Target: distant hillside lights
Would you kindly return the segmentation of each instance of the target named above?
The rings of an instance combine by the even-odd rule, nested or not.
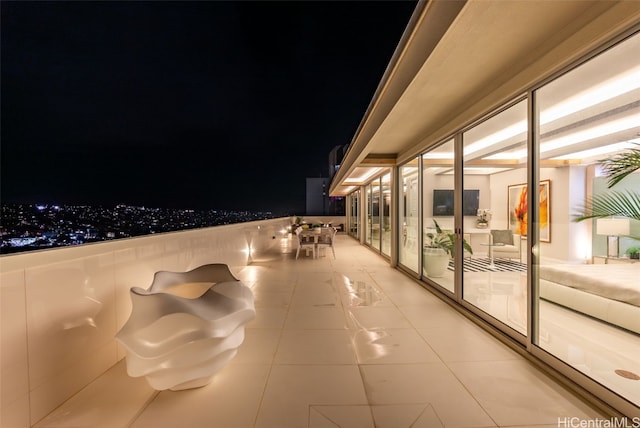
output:
[[[39,204],[3,204],[0,228],[0,253],[4,254],[41,249],[52,248],[123,238],[174,231],[200,228],[273,218],[272,212],[262,212],[215,210],[171,209],[141,207],[122,205],[111,207],[80,205],[71,206]]]

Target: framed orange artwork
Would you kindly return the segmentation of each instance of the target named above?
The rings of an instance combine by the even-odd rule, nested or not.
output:
[[[528,192],[526,184],[508,185],[508,190],[507,201],[508,209],[509,229],[514,231],[514,233],[523,237],[527,237],[527,194]],[[551,242],[551,226],[550,222],[551,216],[551,180],[541,180],[539,187],[539,205],[540,227],[539,236],[541,242]]]

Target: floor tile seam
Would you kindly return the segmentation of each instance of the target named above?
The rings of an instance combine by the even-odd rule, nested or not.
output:
[[[358,367],[360,364],[356,362],[352,363],[320,363],[316,362],[310,363],[292,363],[278,362],[274,362],[271,366],[271,371],[273,368],[294,367],[316,367],[320,368],[335,367]]]
[[[255,427],[258,422],[258,419],[261,413],[263,406],[268,385],[272,375],[273,369],[273,363],[269,364],[269,368],[263,384],[262,386],[262,390],[260,394],[260,398],[258,401],[257,409],[253,418],[253,422],[252,427]],[[273,357],[275,359],[275,352]]]
[[[154,390],[150,395],[148,399],[144,402],[131,418],[125,426],[127,428],[133,426],[137,421],[149,407],[159,396],[162,391],[158,390]]]
[[[348,332],[351,330],[348,328],[328,328],[324,327],[316,328],[298,328],[295,327],[291,328],[284,328],[281,330],[289,332],[294,331],[316,331],[314,332],[321,331],[341,331]]]
[[[401,366],[413,366],[436,365],[440,365],[444,367],[450,374],[460,385],[469,395],[473,400],[478,405],[491,421],[493,421],[495,427],[499,426],[497,422],[491,415],[485,407],[481,404],[476,396],[472,393],[464,382],[454,373],[446,362],[442,361],[442,362],[419,363],[403,364],[359,364],[360,372],[362,379],[363,383],[365,383],[363,369],[364,366],[388,366],[392,365]]]
[[[415,305],[400,305],[391,299],[381,284],[376,281],[374,276],[369,272],[367,272],[383,294],[401,314],[403,318],[407,321],[412,328],[424,342],[437,356],[440,360],[444,362],[443,358],[422,334],[418,331],[420,327],[417,326],[406,314],[402,309],[402,307],[423,307],[424,305],[417,304]],[[414,282],[412,282],[406,285],[414,291],[418,291],[431,297],[434,297],[439,300],[438,296],[436,296],[427,289],[419,284]],[[451,312],[458,313],[455,309],[448,305],[444,307]],[[391,268],[389,266],[389,271],[397,271],[397,269]]]
[[[452,369],[447,362],[443,362],[449,372],[458,382],[464,389],[468,393],[487,416],[494,423],[495,427],[499,427],[500,425],[487,409],[482,404],[476,395],[474,395],[467,385],[462,380]]]
[[[445,363],[445,361],[443,357],[431,343],[420,333],[419,329],[415,328],[416,333],[425,343],[437,357],[440,361],[440,362]]]
[[[392,301],[395,308],[399,311],[402,316],[408,323],[411,327],[434,352],[436,351],[427,340],[418,330],[423,327],[417,326],[415,322],[410,319],[402,308],[405,307],[423,307],[423,305],[410,305],[412,306],[404,305],[399,305]],[[439,359],[441,357],[438,355]]]
[[[368,407],[371,422],[373,422],[375,427],[375,420],[372,406],[368,404],[345,404],[331,405],[323,404],[319,405],[315,404],[308,404],[308,417],[307,426],[310,426],[311,422],[311,411],[313,407],[356,407],[364,407],[364,406]],[[329,420],[334,427],[339,428],[341,427],[338,424],[331,420]],[[329,418],[317,409],[316,412],[320,414],[326,418]]]
[[[349,330],[348,327],[332,328],[321,327],[303,328],[291,328],[283,327],[282,330],[290,331],[295,330],[311,331],[326,330],[341,331],[345,331]]]
[[[364,371],[365,366],[374,366],[369,364],[358,364],[358,368],[366,399],[369,406],[390,406],[401,405],[397,403],[375,403],[373,399],[370,395],[369,388],[366,387],[367,383],[365,380],[365,376]],[[423,402],[417,402],[408,401],[400,403],[403,405],[419,405],[426,404]],[[381,366],[389,366],[382,364],[375,364]]]
[[[417,362],[401,363],[397,362],[385,363],[358,363],[359,366],[375,367],[375,366],[388,368],[391,366],[400,366],[404,367],[409,366],[445,366],[446,364],[441,361],[430,361],[428,362]]]
[[[328,362],[324,363],[320,362],[295,362],[277,361],[273,364],[272,368],[282,368],[287,367],[291,368],[296,367],[314,367],[318,368],[321,367],[325,368],[348,367],[354,367],[358,366],[358,362],[344,362],[340,363],[332,362]]]
[[[446,363],[471,362],[479,362],[500,361],[506,362],[511,361],[518,361],[524,358],[520,354],[514,353],[515,354],[513,358],[505,358],[507,357],[485,359],[457,360],[445,359],[436,349],[425,336],[424,337],[420,330],[439,330],[436,328],[420,328],[416,329],[419,336],[423,338],[427,344],[442,361]],[[498,345],[502,345],[499,342]],[[507,350],[511,350],[508,347]]]
[[[275,363],[275,360],[281,344],[285,328],[286,321],[289,316],[292,304],[287,304],[286,309],[285,316],[281,325],[279,329],[278,327],[279,332],[275,348],[270,360],[268,371],[264,381],[260,395],[260,399],[257,406],[257,410],[253,418],[253,422],[252,427],[256,427],[264,404],[265,396],[269,382],[271,379]],[[292,290],[292,297],[297,285],[297,277]]]

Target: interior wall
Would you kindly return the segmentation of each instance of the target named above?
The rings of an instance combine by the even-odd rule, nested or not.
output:
[[[527,183],[526,168],[520,168],[490,175],[489,181],[491,190],[490,208],[492,212],[492,219],[489,226],[494,229],[508,229],[508,210],[507,206],[508,192],[508,186]]]
[[[587,222],[575,222],[574,219],[579,210],[579,207],[584,204],[587,194],[587,166],[581,165],[577,165],[564,168],[569,170],[569,186],[568,205],[567,212],[569,217],[565,220],[568,222],[566,230],[568,234],[567,241],[569,243],[568,250],[566,257],[568,261],[578,263],[590,263],[592,255],[591,232]],[[561,222],[564,220],[562,217],[557,220]]]
[[[586,263],[590,257],[590,245],[587,226],[583,224],[573,222],[573,215],[577,212],[576,207],[584,200],[586,193],[586,166],[566,166],[554,168],[540,168],[540,180],[550,180],[551,240],[547,242],[540,242],[540,253],[542,257],[563,262],[576,263]],[[507,202],[509,185],[524,184],[527,179],[525,167],[496,174],[490,176],[492,220],[489,227],[496,229],[508,228]]]
[[[549,243],[541,242],[540,247],[540,254],[542,258],[560,261],[571,261],[568,256],[573,253],[570,247],[577,245],[570,232],[569,226],[571,221],[570,214],[572,208],[570,204],[571,198],[571,186],[570,169],[566,167],[559,168],[540,168],[540,180],[550,180],[551,184],[550,188],[551,238]],[[576,198],[581,195],[575,195]]]
[[[450,174],[441,174],[437,175],[431,174],[428,170],[424,172],[423,188],[424,216],[427,220],[433,218],[433,189],[454,189],[454,176]],[[479,189],[479,208],[490,208],[491,202],[491,189],[489,176],[483,175],[466,175],[464,178],[464,188],[469,190],[474,189]],[[454,220],[453,216],[439,216],[434,218],[442,228],[453,229],[454,225]],[[463,221],[463,227],[467,229],[476,227],[476,216],[464,216]],[[430,222],[426,222],[424,227],[430,227],[434,225]]]
[[[474,189],[479,189],[479,209],[490,209],[491,205],[492,195],[493,192],[490,183],[490,176],[484,175],[465,175],[463,179],[464,181],[464,188],[469,190]],[[464,216],[464,229],[475,228],[477,216]]]

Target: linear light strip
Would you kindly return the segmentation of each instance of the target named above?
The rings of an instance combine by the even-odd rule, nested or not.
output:
[[[623,74],[617,76],[587,91],[584,91],[540,113],[540,118],[541,124],[546,124],[575,112],[583,110],[616,97],[640,88],[640,66],[639,66]]]
[[[640,65],[605,82],[542,111],[540,115],[540,124],[544,125],[559,119],[586,109],[593,106],[638,89],[640,88]],[[523,120],[516,123],[471,144],[465,147],[464,152],[465,156],[486,148],[490,147],[527,131],[527,121]]]
[[[542,153],[561,148],[563,148],[600,137],[634,128],[640,126],[640,114],[635,114],[623,118],[590,128],[545,142],[540,145],[540,153]],[[493,160],[498,159],[518,159],[527,157],[527,149],[525,148],[520,150],[509,152],[500,153],[484,158]]]
[[[566,155],[551,158],[554,159],[561,160],[570,159],[578,159],[591,158],[602,155],[616,152],[635,147],[634,144],[640,143],[640,138],[632,140],[608,145],[573,153]]]

